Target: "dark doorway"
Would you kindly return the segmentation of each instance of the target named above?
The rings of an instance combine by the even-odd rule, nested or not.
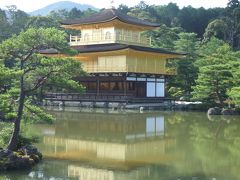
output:
[[[146,82],[136,82],[136,96],[139,97],[146,97]]]

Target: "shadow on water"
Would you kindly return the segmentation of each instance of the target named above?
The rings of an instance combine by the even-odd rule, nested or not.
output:
[[[13,172],[6,174],[2,174],[2,177],[13,179],[48,179],[106,179],[142,179],[157,180],[161,179],[166,180],[204,179],[215,180],[231,180],[240,179],[240,116],[217,116],[207,117],[206,113],[188,112],[156,112],[120,111],[97,109],[86,109],[70,108],[68,109],[48,109],[48,111],[56,116],[57,120],[54,125],[37,125],[30,127],[41,135],[41,142],[37,145],[44,154],[45,160],[29,172]]]

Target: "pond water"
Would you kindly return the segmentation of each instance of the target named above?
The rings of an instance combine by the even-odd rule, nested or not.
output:
[[[58,118],[53,125],[36,125],[30,128],[41,136],[41,141],[37,145],[44,156],[44,160],[31,170],[24,172],[14,172],[0,175],[0,179],[69,179],[92,180],[204,180],[235,180],[240,179],[240,116],[221,116],[207,117],[206,113],[192,112],[173,112],[145,111],[141,113],[137,111],[120,111],[70,108],[64,110],[54,109],[48,110]]]

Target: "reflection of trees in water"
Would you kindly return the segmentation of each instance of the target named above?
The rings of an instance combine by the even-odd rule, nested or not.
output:
[[[45,180],[52,179],[69,179],[67,175],[67,170],[68,162],[53,160],[55,161],[50,161],[45,159],[44,161],[33,167],[33,169],[24,171],[18,171],[6,172],[2,172],[3,174],[0,173],[0,179],[17,180],[36,179],[47,179]]]
[[[191,136],[191,140],[193,147],[194,152],[198,158],[201,163],[202,168],[204,172],[208,174],[212,174],[217,172],[223,175],[227,175],[231,174],[233,177],[231,178],[240,178],[239,172],[235,170],[240,169],[240,129],[239,122],[234,120],[238,117],[230,117],[214,116],[216,117],[211,117],[211,121],[205,122],[200,122],[202,121],[192,123],[190,128]]]
[[[44,160],[44,163],[40,163],[38,166],[33,169],[31,173],[29,173],[29,176],[34,179],[68,179],[67,172],[67,170],[68,162],[63,161],[59,161],[55,160],[54,161]]]
[[[166,124],[166,136],[176,137],[176,149],[172,149],[172,151],[182,156],[182,163],[178,162],[173,164],[176,172],[185,172],[185,174],[189,174],[189,177],[195,173],[193,172],[197,172],[201,173],[195,176],[198,177],[205,175],[215,177],[221,176],[221,178],[230,179],[240,179],[240,176],[238,171],[240,163],[240,135],[239,116],[212,116],[210,120],[205,113],[175,112],[174,115],[165,116]]]

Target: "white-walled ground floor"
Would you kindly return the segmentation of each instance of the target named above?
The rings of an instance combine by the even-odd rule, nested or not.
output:
[[[162,98],[166,97],[166,90],[165,92],[166,84],[166,77],[162,75],[158,75],[134,74],[95,74],[95,75],[83,77],[76,78],[77,81],[82,84],[85,88],[85,93],[90,94],[100,95],[104,94],[109,95],[120,95],[138,98],[152,98],[156,97]]]
[[[126,105],[135,104],[133,108],[142,107],[150,107],[149,103],[155,103],[154,107],[160,104],[164,106],[168,106],[173,104],[172,99],[167,97],[166,86],[167,76],[162,75],[144,74],[135,74],[133,73],[123,74],[117,73],[119,74],[91,74],[87,76],[83,77],[77,77],[74,79],[85,87],[84,93],[66,93],[59,90],[55,89],[49,93],[45,94],[45,99],[53,105],[51,102],[60,102],[65,105],[69,106],[71,104],[78,106],[101,107],[116,107],[122,106],[126,107]]]

